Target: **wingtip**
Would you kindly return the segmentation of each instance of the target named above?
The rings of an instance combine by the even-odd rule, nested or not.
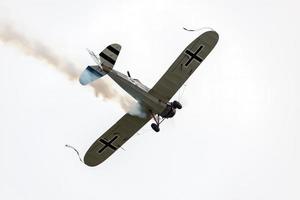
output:
[[[95,162],[95,159],[88,158],[90,157],[88,155],[87,157],[87,153],[84,157],[84,161],[83,159],[84,164],[90,167],[94,167],[98,166],[101,162]]]

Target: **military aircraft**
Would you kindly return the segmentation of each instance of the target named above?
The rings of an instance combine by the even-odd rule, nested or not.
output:
[[[134,98],[140,105],[142,109],[146,114],[144,117],[137,116],[127,113],[99,138],[95,141],[86,153],[84,157],[84,163],[89,166],[95,166],[101,163],[109,157],[150,120],[152,119],[155,121],[151,125],[152,129],[157,132],[160,131],[160,124],[164,119],[173,117],[176,113],[176,109],[181,109],[182,105],[177,101],[169,101],[179,89],[213,49],[218,41],[219,35],[213,30],[207,30],[190,43],[161,78],[151,89],[144,85],[137,79],[132,79],[128,71],[126,76],[113,68],[121,49],[120,44],[112,44],[106,47],[98,56],[90,50],[89,52],[97,65],[92,65],[87,67],[80,76],[79,80],[82,85],[86,85],[106,75],[110,76],[114,81]]]

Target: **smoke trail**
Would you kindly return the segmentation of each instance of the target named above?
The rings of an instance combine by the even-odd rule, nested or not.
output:
[[[137,102],[132,104],[131,104],[130,108],[128,112],[130,115],[137,116],[141,118],[146,118],[147,116],[146,112],[144,111],[142,106]]]
[[[70,80],[78,80],[79,74],[80,76],[80,71],[76,69],[75,63],[65,57],[61,57],[57,55],[48,47],[44,44],[32,38],[27,37],[23,34],[19,32],[10,25],[6,24],[1,26],[0,23],[0,41],[4,43],[12,46],[18,49],[23,53],[34,58],[47,63],[49,65],[68,76]],[[122,108],[126,111],[128,111],[133,100],[121,95],[106,82],[102,80],[103,81],[97,81],[89,85],[94,89],[94,91],[96,96],[100,96],[107,100],[113,100],[119,103]]]

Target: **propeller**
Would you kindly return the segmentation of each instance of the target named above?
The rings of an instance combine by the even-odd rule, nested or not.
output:
[[[100,58],[92,51],[88,49],[86,49],[96,64],[102,69],[101,64]]]

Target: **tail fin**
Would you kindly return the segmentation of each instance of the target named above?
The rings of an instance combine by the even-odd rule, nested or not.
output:
[[[108,46],[99,54],[100,58],[100,62],[95,62],[99,65],[96,65],[88,66],[83,72],[80,76],[79,82],[83,85],[86,85],[101,77],[105,75],[111,71],[116,61],[118,56],[121,49],[121,46],[118,44],[112,44]],[[99,59],[93,52],[89,51],[90,55],[95,59]]]
[[[101,64],[103,67],[103,68],[107,67],[109,69],[107,70],[112,69],[116,61],[118,56],[121,49],[121,46],[118,44],[113,44],[108,46],[99,54],[100,58]]]

